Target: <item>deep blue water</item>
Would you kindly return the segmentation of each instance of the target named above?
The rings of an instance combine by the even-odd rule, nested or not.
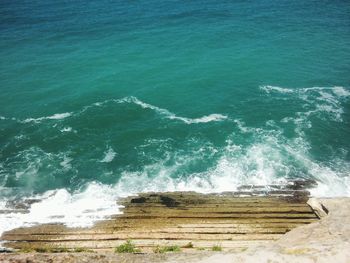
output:
[[[52,211],[51,215],[64,214],[63,221],[73,222],[72,207],[81,212],[87,203],[94,208],[108,210],[108,206],[119,196],[141,191],[174,190],[220,191],[235,190],[238,185],[248,183],[264,184],[296,178],[316,179],[320,186],[311,193],[323,196],[350,195],[350,1],[163,1],[156,0],[138,1],[15,1],[1,0],[0,8],[0,204],[5,207],[7,200],[36,196],[44,199],[41,209],[50,202],[67,206],[66,210]],[[38,222],[38,216],[33,209],[31,216]]]

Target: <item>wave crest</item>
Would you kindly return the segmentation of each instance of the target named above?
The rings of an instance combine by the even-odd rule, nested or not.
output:
[[[25,123],[33,122],[38,123],[44,120],[61,120],[69,117],[72,116],[72,112],[67,112],[63,113],[57,113],[53,115],[49,116],[42,117],[36,118],[28,118],[20,122]]]
[[[73,112],[57,113],[50,116],[46,116],[37,118],[29,118],[22,120],[18,120],[12,117],[11,120],[17,121],[21,123],[40,123],[45,120],[62,120],[73,116],[77,116],[81,114],[94,107],[102,107],[109,103],[116,103],[120,104],[127,103],[132,103],[139,106],[144,109],[150,109],[154,111],[158,114],[168,119],[173,120],[178,120],[184,123],[189,124],[195,124],[202,123],[215,122],[222,121],[228,119],[228,117],[224,115],[215,113],[213,114],[207,115],[197,118],[190,118],[178,116],[174,113],[170,112],[169,110],[158,107],[144,102],[133,96],[128,96],[130,97],[125,97],[121,99],[110,99],[98,102],[92,103],[91,105],[85,106],[79,111]],[[6,120],[9,119],[3,116],[0,116],[0,120]]]
[[[174,113],[173,113],[166,109],[160,108],[156,106],[146,103],[140,100],[135,97],[131,96],[132,97],[127,97],[120,100],[117,100],[118,103],[122,103],[126,102],[129,103],[133,103],[140,106],[145,109],[150,109],[167,118],[173,120],[179,120],[187,124],[191,124],[204,123],[221,121],[227,119],[228,117],[224,115],[220,114],[212,114],[198,118],[190,118],[178,116]]]

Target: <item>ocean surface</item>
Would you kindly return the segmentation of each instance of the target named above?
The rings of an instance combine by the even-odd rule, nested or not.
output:
[[[70,226],[88,225],[99,219],[118,212],[117,199],[138,192],[188,190],[204,192],[232,191],[242,184],[269,184],[294,179],[315,179],[319,186],[310,192],[316,196],[350,196],[350,3],[346,0],[323,1],[251,0],[222,1],[218,0],[197,1],[161,0],[108,1],[1,0],[0,5],[0,210],[8,210],[0,215],[0,232],[22,225],[50,222],[63,222]],[[35,201],[24,215],[16,210],[27,198]]]

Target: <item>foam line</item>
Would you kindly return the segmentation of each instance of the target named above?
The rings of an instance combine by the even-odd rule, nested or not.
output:
[[[220,121],[227,119],[227,116],[220,114],[212,114],[200,117],[201,118],[193,118],[195,119],[190,118],[177,116],[177,115],[171,112],[166,109],[160,108],[156,106],[146,103],[140,100],[135,97],[127,97],[117,101],[120,103],[126,102],[129,103],[133,103],[140,106],[145,109],[150,109],[167,118],[173,120],[179,120],[187,124],[191,124],[204,123]]]
[[[73,115],[72,114],[71,112],[68,112],[64,113],[57,113],[53,115],[49,116],[42,117],[38,118],[28,118],[22,121],[23,123],[27,123],[32,122],[38,123],[44,120],[61,120],[69,117]]]

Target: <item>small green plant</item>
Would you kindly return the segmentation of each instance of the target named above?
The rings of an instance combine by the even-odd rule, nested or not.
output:
[[[159,253],[176,252],[180,252],[181,250],[179,246],[175,245],[171,246],[165,246],[163,247],[159,246],[155,247],[153,251],[155,252],[153,253]]]
[[[76,247],[78,248],[74,248],[72,252],[78,253],[85,252],[94,252],[91,250],[86,248],[80,247]]]
[[[45,247],[38,247],[33,249],[35,250],[33,251],[40,253],[46,253],[50,252],[50,249]]]
[[[140,252],[140,249],[136,248],[134,244],[130,241],[132,240],[127,240],[126,242],[115,248],[115,253],[136,253]]]
[[[52,253],[60,253],[69,252],[71,251],[67,248],[63,247],[58,247],[54,248],[51,248],[47,250],[47,252]]]
[[[202,251],[206,249],[203,247],[198,247],[197,250]]]
[[[190,242],[185,245],[181,247],[183,248],[192,248],[195,246],[191,243],[193,242]]]
[[[215,245],[212,247],[212,251],[222,251],[222,247],[219,245]]]

